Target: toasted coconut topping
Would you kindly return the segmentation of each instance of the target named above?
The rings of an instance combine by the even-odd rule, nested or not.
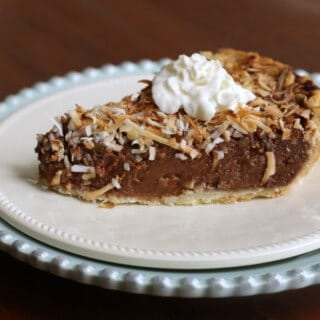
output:
[[[50,151],[50,161],[64,164],[66,172],[58,170],[51,182],[52,185],[59,185],[61,177],[81,174],[81,178],[85,186],[89,185],[89,180],[99,176],[99,168],[92,167],[94,162],[91,156],[102,149],[110,153],[131,155],[123,165],[124,174],[136,166],[141,167],[148,161],[156,161],[162,157],[158,149],[159,144],[164,145],[174,150],[176,159],[183,161],[208,156],[212,157],[213,168],[226,158],[229,143],[239,140],[246,136],[250,137],[254,136],[288,140],[295,136],[296,131],[302,132],[303,139],[312,145],[318,137],[318,118],[316,110],[320,107],[320,90],[315,87],[309,79],[296,76],[288,66],[252,53],[237,57],[240,61],[229,58],[228,50],[218,54],[202,53],[209,59],[218,59],[237,82],[254,93],[257,98],[246,105],[240,105],[236,112],[230,111],[222,111],[206,122],[192,117],[181,110],[173,114],[166,114],[160,111],[152,100],[150,81],[142,81],[147,85],[140,93],[123,98],[119,103],[112,102],[87,110],[78,105],[59,119],[53,119],[54,127],[47,135],[38,135],[37,139],[44,151]],[[121,178],[115,177],[104,187],[94,191],[85,191],[85,199],[94,200],[110,190],[121,188]],[[267,183],[270,177],[276,173],[276,160],[273,152],[269,151],[266,154],[266,168],[261,182],[262,186]]]

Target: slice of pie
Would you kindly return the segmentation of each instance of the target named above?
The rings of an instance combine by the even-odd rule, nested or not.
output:
[[[208,120],[198,119],[180,108],[176,112],[164,113],[154,101],[152,91],[153,82],[145,81],[146,87],[135,97],[129,96],[116,103],[112,102],[87,110],[78,105],[71,111],[61,116],[58,123],[46,134],[38,136],[37,152],[39,160],[39,181],[50,189],[86,200],[117,204],[122,203],[167,204],[191,205],[205,203],[225,203],[261,197],[273,197],[283,194],[300,177],[306,174],[320,155],[319,129],[320,91],[309,78],[297,76],[288,65],[261,56],[256,53],[223,49],[216,53],[202,52],[206,59],[219,62],[236,83],[254,94],[254,99],[246,103],[239,103],[235,110],[221,108]],[[201,80],[197,85],[202,86]]]

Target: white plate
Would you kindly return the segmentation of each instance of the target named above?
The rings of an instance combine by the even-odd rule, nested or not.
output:
[[[77,102],[87,108],[110,100],[118,100],[125,94],[132,93],[139,89],[138,79],[151,77],[151,74],[141,76],[125,75],[115,78],[103,79],[62,90],[35,100],[0,123],[0,216],[9,223],[26,234],[58,248],[88,257],[106,261],[146,267],[193,269],[216,268],[240,266],[268,262],[293,256],[320,248],[320,202],[318,198],[317,183],[320,177],[320,167],[315,168],[305,179],[303,184],[297,185],[287,196],[269,200],[257,200],[227,205],[206,205],[191,207],[145,206],[136,205],[118,206],[112,209],[102,209],[92,204],[44,190],[33,184],[30,179],[37,177],[37,162],[34,150],[36,133],[43,133],[51,128],[50,118],[67,110]]]

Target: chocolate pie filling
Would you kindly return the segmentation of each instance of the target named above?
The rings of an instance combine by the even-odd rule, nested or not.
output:
[[[160,144],[156,145],[157,153],[155,161],[149,161],[146,155],[141,155],[142,161],[138,164],[131,153],[131,149],[127,145],[120,154],[108,151],[102,146],[97,146],[92,150],[82,149],[83,154],[89,153],[91,161],[84,160],[85,165],[93,166],[97,174],[95,179],[90,180],[90,185],[83,180],[81,173],[70,173],[65,168],[63,161],[57,162],[50,162],[51,152],[44,152],[43,146],[39,144],[36,149],[39,155],[40,165],[40,176],[50,184],[58,170],[62,170],[60,185],[65,186],[71,182],[72,188],[88,190],[98,189],[106,185],[114,176],[118,175],[122,189],[109,191],[120,196],[141,196],[146,197],[178,195],[187,190],[193,190],[200,186],[208,188],[212,187],[221,190],[237,190],[261,187],[261,182],[266,166],[266,151],[273,151],[276,159],[276,173],[270,177],[263,187],[279,187],[288,185],[299,172],[308,157],[309,143],[303,140],[303,136],[299,130],[293,130],[293,137],[289,140],[283,140],[279,137],[275,139],[270,139],[262,131],[237,139],[233,139],[227,143],[220,144],[213,155],[202,152],[201,157],[196,160],[189,159],[182,161],[176,158],[174,149]],[[218,160],[215,155],[222,149],[225,158]],[[124,162],[129,163],[130,171],[124,169]]]

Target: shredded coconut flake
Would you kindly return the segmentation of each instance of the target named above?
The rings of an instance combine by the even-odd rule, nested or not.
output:
[[[147,119],[147,123],[151,125],[152,126],[159,128],[163,128],[163,126],[159,123],[149,118]]]
[[[217,155],[218,160],[222,160],[224,157],[224,152],[223,151],[219,151],[218,150]]]
[[[119,181],[119,177],[117,176],[114,178],[112,178],[111,182],[114,187],[114,188],[119,189],[121,189],[121,186]]]
[[[76,173],[87,173],[92,172],[94,171],[94,167],[90,166],[80,165],[75,164],[77,165],[72,165],[71,168],[71,172]]]
[[[276,161],[275,157],[274,152],[266,152],[266,163],[267,161],[266,167],[263,178],[262,177],[261,184],[263,185],[268,181],[270,177],[276,173]]]
[[[51,185],[53,186],[55,185],[59,185],[61,180],[62,170],[58,170],[55,174],[51,181]]]
[[[87,125],[85,128],[86,136],[89,137],[92,135],[92,129],[90,125]]]
[[[138,161],[138,163],[142,161],[143,159],[140,155],[136,154],[138,155],[135,155],[135,159],[137,163]]]
[[[191,149],[190,155],[191,159],[195,159],[199,154],[199,152],[197,150],[193,149],[192,151]]]
[[[177,158],[181,160],[187,160],[188,158],[185,154],[181,153],[175,153],[175,158]]]
[[[304,110],[301,114],[302,117],[306,119],[309,119],[310,118],[311,110],[309,109],[305,109],[307,110]]]
[[[136,149],[131,149],[131,153],[134,154],[141,154],[146,153],[146,150]]]
[[[49,117],[49,118],[54,125],[57,130],[59,134],[59,136],[63,136],[63,129],[59,118],[55,117],[56,118]]]
[[[181,149],[185,149],[187,147],[187,143],[186,140],[182,139],[180,142],[180,145]]]
[[[64,165],[68,168],[72,167],[71,166],[71,164],[68,157],[66,156],[64,156]]]
[[[123,168],[124,166],[124,170],[126,171],[130,171],[130,167],[129,163],[125,162]]]
[[[111,150],[113,151],[120,152],[123,148],[123,146],[121,145],[115,144],[117,143],[108,142],[106,144],[105,142],[106,147]]]
[[[224,139],[220,138],[222,137],[218,137],[216,138],[210,143],[209,143],[205,149],[205,152],[208,154],[213,150],[216,145],[221,143],[224,142]]]
[[[111,112],[116,115],[125,115],[126,113],[124,109],[123,108],[115,107],[107,107],[107,110]]]
[[[140,94],[137,92],[131,95],[131,101],[133,101],[133,102],[137,100],[139,98]]]
[[[84,191],[83,194],[83,198],[86,200],[91,201],[95,200],[99,197],[103,195],[105,193],[113,189],[114,189],[114,185],[111,183],[108,184],[101,188],[93,191]]]
[[[156,148],[152,146],[150,146],[149,149],[149,159],[150,161],[154,161],[156,157]]]
[[[168,117],[166,114],[160,111],[156,111],[156,113],[160,118],[165,119]]]
[[[81,121],[80,114],[76,111],[78,110],[72,110],[68,112],[70,113],[69,114],[72,120],[76,126],[81,126],[82,122]]]
[[[236,130],[234,130],[232,134],[233,137],[235,138],[239,138],[243,137],[243,134],[240,132]]]

